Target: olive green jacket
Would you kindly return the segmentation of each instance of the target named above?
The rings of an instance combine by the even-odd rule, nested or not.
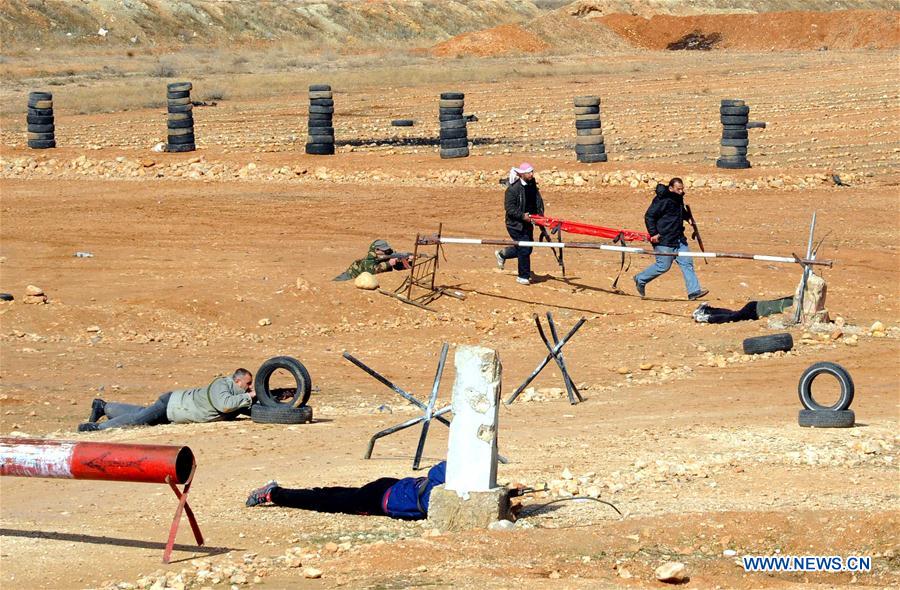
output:
[[[252,402],[250,395],[242,390],[231,377],[219,377],[207,386],[198,388],[178,390],[172,392],[167,407],[167,418],[174,423],[198,423],[215,421],[223,419],[225,415],[250,406]]]

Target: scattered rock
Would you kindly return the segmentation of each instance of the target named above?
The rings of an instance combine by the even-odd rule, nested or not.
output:
[[[323,572],[316,568],[308,567],[303,570],[303,574],[305,578],[310,579],[317,579],[321,578]]]
[[[379,288],[379,283],[376,277],[372,273],[364,272],[358,275],[354,281],[356,288],[367,290],[373,290]]]
[[[515,524],[511,521],[503,519],[505,520],[501,520],[493,522],[487,528],[492,531],[506,531],[515,529]]]
[[[268,326],[272,324],[271,320],[268,318],[263,318],[258,321],[258,325],[261,326]]]
[[[28,285],[26,288],[26,295],[31,296],[36,296],[43,295],[44,293],[43,289],[37,286],[33,285]]]
[[[687,579],[686,566],[680,562],[667,562],[655,570],[655,575],[657,580],[668,583],[681,583]]]

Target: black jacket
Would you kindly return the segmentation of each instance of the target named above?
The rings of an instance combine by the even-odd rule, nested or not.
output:
[[[659,234],[660,238],[659,245],[674,248],[678,247],[679,243],[686,242],[683,223],[688,217],[684,205],[683,196],[669,190],[667,186],[659,183],[656,188],[656,195],[650,206],[645,213],[645,223],[648,233],[652,236]]]
[[[521,181],[517,180],[506,189],[504,202],[505,208],[505,222],[508,227],[520,231],[531,225],[523,219],[524,213],[543,215],[544,211],[544,204],[538,187],[534,179],[529,183],[528,187],[524,186]],[[535,190],[535,206],[530,210],[526,211],[526,190]]]

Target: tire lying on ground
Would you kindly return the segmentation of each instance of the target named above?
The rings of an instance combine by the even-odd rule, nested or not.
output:
[[[278,356],[266,360],[260,367],[256,374],[254,387],[260,405],[272,407],[296,407],[305,405],[308,401],[311,390],[311,377],[302,363],[293,357],[285,356]],[[286,370],[292,375],[296,383],[296,391],[290,403],[282,403],[273,397],[269,384],[272,374],[279,369]]]
[[[392,126],[405,127],[409,127],[414,125],[414,121],[410,119],[398,119],[396,120],[392,120],[391,123]]]
[[[311,406],[301,406],[296,408],[285,405],[281,405],[278,407],[272,407],[254,403],[251,407],[251,420],[258,423],[275,424],[298,424],[311,422],[313,414]]]
[[[743,349],[745,354],[759,354],[767,352],[788,351],[792,349],[793,345],[793,339],[790,333],[779,333],[770,335],[748,338],[743,341]]]
[[[853,410],[843,410],[839,411],[827,410],[822,411],[804,409],[799,411],[798,420],[798,424],[802,427],[825,428],[846,428],[853,427],[855,423],[855,414]]]
[[[820,411],[841,411],[849,409],[854,397],[855,389],[851,376],[843,367],[835,363],[827,362],[818,362],[807,368],[801,376],[798,386],[798,393],[802,404],[807,410]],[[812,382],[821,375],[830,375],[836,378],[840,383],[841,393],[839,399],[831,406],[820,405],[812,396]]]

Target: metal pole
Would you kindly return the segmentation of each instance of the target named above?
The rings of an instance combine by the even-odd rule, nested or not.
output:
[[[424,452],[424,447],[437,397],[440,384],[449,348],[448,342],[443,343],[438,366],[436,372],[431,393],[423,418],[423,424],[413,463],[413,470],[418,470],[423,452]]]
[[[658,252],[636,247],[607,245],[594,242],[552,242],[518,241],[502,239],[490,239],[435,237],[420,238],[421,243],[426,244],[440,243],[445,244],[487,245],[514,246],[538,248],[563,248],[588,249],[656,256],[684,257],[693,258],[730,258],[782,263],[793,263],[833,267],[833,260],[817,260],[810,258],[801,259],[793,256],[789,257],[740,253],[712,252],[678,252],[674,253]]]
[[[580,319],[557,345],[553,347],[549,354],[541,361],[537,367],[526,379],[509,397],[504,403],[508,405],[512,404],[521,393],[537,376],[552,359],[554,354],[558,353],[569,340],[586,321],[585,317]]]
[[[568,372],[561,350],[556,356],[557,362],[562,372],[567,385],[568,393],[570,404],[574,405],[578,403],[573,397],[573,391],[579,402],[584,400]],[[546,314],[554,346],[559,343],[559,339],[554,320],[549,310]],[[544,340],[548,350],[553,348]]]
[[[811,269],[808,265],[804,265],[803,270],[798,297],[795,306],[793,321],[796,324],[801,321],[804,296],[805,289]],[[814,210],[810,227],[809,237],[806,258],[809,259],[813,257],[812,250],[813,246],[817,212]]]

